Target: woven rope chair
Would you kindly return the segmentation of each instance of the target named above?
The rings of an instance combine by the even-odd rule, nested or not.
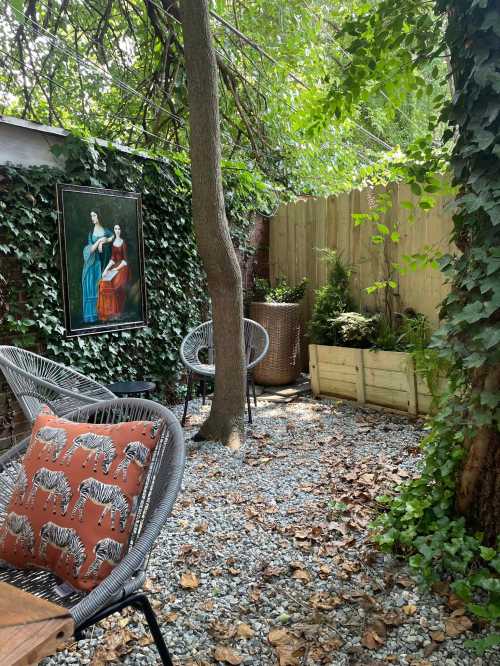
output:
[[[185,460],[185,449],[183,433],[178,421],[168,409],[152,401],[141,399],[115,399],[83,407],[65,416],[73,421],[99,423],[118,423],[126,421],[163,419],[165,424],[150,465],[143,491],[139,499],[130,543],[126,555],[105,580],[87,594],[73,591],[62,599],[56,589],[59,581],[48,571],[32,569],[23,570],[0,567],[0,580],[17,586],[35,595],[43,597],[68,608],[75,622],[75,638],[80,641],[83,630],[115,612],[119,611],[128,606],[133,606],[144,613],[163,662],[167,666],[173,666],[151,605],[141,589],[146,577],[146,568],[150,553],[162,529],[170,514],[181,485]],[[17,476],[18,467],[29,442],[27,438],[0,457],[0,520],[5,516],[6,507],[10,499]]]
[[[90,379],[70,368],[23,349],[11,346],[0,346],[0,366],[10,387],[20,404],[26,417],[30,422],[34,421],[43,404],[48,404],[58,416],[62,416],[84,405],[96,403],[100,401],[112,399],[116,397],[112,392],[94,380]]]
[[[193,329],[182,341],[180,351],[181,358],[188,371],[188,383],[182,422],[184,427],[189,402],[192,398],[193,385],[195,381],[201,383],[203,401],[205,405],[206,389],[207,383],[215,379],[215,358],[213,340],[213,321],[208,321]],[[254,402],[256,406],[256,398],[252,370],[265,356],[269,348],[269,337],[265,328],[255,321],[248,319],[244,319],[244,336],[247,377],[246,392],[249,421],[252,424],[252,417],[250,395],[252,389]]]

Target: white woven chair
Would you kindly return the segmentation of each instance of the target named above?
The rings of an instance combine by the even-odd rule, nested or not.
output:
[[[201,383],[203,401],[205,405],[206,389],[206,383],[215,379],[215,352],[213,342],[213,324],[211,320],[200,325],[188,333],[182,342],[180,350],[181,359],[188,371],[188,382],[183,415],[181,423],[184,427],[189,402],[192,398],[193,383],[196,381]],[[269,347],[269,337],[267,331],[258,323],[249,319],[244,319],[244,336],[247,377],[246,392],[249,421],[252,424],[252,417],[250,397],[250,390],[252,390],[255,406],[256,404],[255,386],[253,381],[252,370],[267,354]]]
[[[115,398],[112,392],[97,382],[68,367],[21,348],[10,346],[0,346],[0,366],[10,387],[21,406],[26,417],[30,422],[34,421],[43,404],[48,404],[57,415],[61,416],[81,406]]]
[[[75,622],[75,639],[80,640],[83,631],[104,618],[130,605],[144,613],[164,665],[172,666],[172,662],[149,600],[141,590],[146,578],[146,570],[149,556],[170,514],[181,485],[185,461],[185,446],[182,430],[176,417],[166,408],[152,401],[141,399],[114,399],[79,408],[64,417],[73,421],[111,424],[127,421],[163,419],[165,424],[148,471],[145,485],[139,500],[129,548],[124,558],[99,585],[87,594],[76,591],[61,599],[56,590],[59,581],[48,571],[37,569],[0,568],[0,580],[19,587],[31,593],[67,607]],[[30,441],[26,439],[0,456],[0,523],[3,519],[17,479],[19,465]]]

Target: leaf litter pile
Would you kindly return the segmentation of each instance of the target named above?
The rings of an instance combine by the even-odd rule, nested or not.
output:
[[[419,589],[404,566],[390,556],[380,553],[369,540],[369,524],[378,511],[376,496],[393,492],[398,484],[418,473],[422,422],[333,400],[314,400],[306,397],[290,403],[260,402],[252,425],[247,427],[247,442],[237,456],[215,443],[188,444],[188,458],[183,487],[172,516],[152,554],[146,589],[155,609],[175,664],[186,666],[231,665],[280,666],[377,665],[396,664],[460,666],[497,664],[498,654],[477,658],[462,645],[485,630],[468,617],[462,603],[443,583],[430,594]],[[74,663],[104,666],[111,664],[160,664],[155,647],[141,615],[131,610],[103,621],[89,638],[44,661],[45,666]],[[208,408],[195,409],[186,426],[186,438],[195,433]]]

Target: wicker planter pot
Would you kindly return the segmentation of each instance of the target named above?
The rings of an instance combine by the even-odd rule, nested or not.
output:
[[[270,303],[252,302],[250,308],[251,318],[261,324],[267,331],[269,335],[269,350],[263,361],[256,366],[254,372],[254,379],[257,384],[273,386],[290,384],[296,380],[301,370],[300,346],[301,328],[301,316],[300,303]]]

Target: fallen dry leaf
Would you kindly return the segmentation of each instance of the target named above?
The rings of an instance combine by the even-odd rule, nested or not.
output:
[[[432,640],[436,642],[443,642],[445,639],[445,635],[443,631],[437,630],[435,631],[431,631],[430,634]]]
[[[299,666],[301,662],[301,658],[305,653],[305,645],[285,628],[271,630],[268,635],[268,640],[272,646],[276,648],[276,652],[279,666]]]
[[[330,567],[326,565],[322,565],[319,570],[319,574],[320,578],[324,579],[329,577],[331,573],[331,569]]]
[[[305,569],[295,569],[292,574],[292,578],[299,580],[305,583],[307,583],[311,581],[311,577],[307,570]]]
[[[194,531],[197,533],[204,533],[208,531],[208,522],[204,521],[202,521],[194,527]]]
[[[281,645],[276,648],[276,652],[278,657],[278,666],[301,666],[302,658],[305,653],[305,648],[304,644],[298,641],[294,641],[293,645]]]
[[[230,648],[225,646],[217,646],[214,651],[214,658],[219,661],[229,664],[233,666],[237,666],[242,663],[243,659],[240,655]]]
[[[145,635],[139,638],[138,643],[141,646],[146,646],[151,645],[154,641],[153,637],[149,634],[145,634]]]
[[[331,594],[326,592],[316,592],[309,598],[309,602],[313,608],[321,610],[330,610],[343,603],[342,599],[336,595]]]
[[[448,598],[447,601],[448,606],[453,610],[465,608],[465,604],[463,600],[459,597],[453,593],[451,593]]]
[[[417,610],[416,606],[412,604],[409,604],[402,607],[403,612],[408,616],[411,616],[415,614]]]
[[[401,615],[397,610],[388,611],[379,618],[388,626],[398,626],[405,623],[406,620]]]
[[[283,569],[282,567],[272,566],[270,565],[265,568],[263,572],[262,572],[264,577],[269,578],[279,576],[282,572],[283,574]]]
[[[187,571],[181,575],[181,579],[180,583],[182,588],[187,589],[196,589],[199,585],[199,581],[197,577],[193,572]]]
[[[229,639],[235,636],[237,631],[236,626],[232,625],[226,624],[218,620],[214,620],[210,625],[210,632],[215,635],[219,639]]]
[[[386,628],[385,624],[382,620],[376,619],[368,624],[363,633],[361,640],[362,645],[372,650],[377,649],[382,645],[384,645],[386,636]]]
[[[244,623],[239,623],[237,627],[237,631],[236,633],[239,638],[245,638],[245,639],[253,637],[255,632],[254,631],[248,624]]]
[[[152,580],[148,578],[145,582],[143,586],[143,589],[148,592],[158,592],[159,588],[154,584]]]
[[[456,616],[452,616],[446,620],[445,627],[446,635],[450,637],[455,637],[467,631],[472,627],[472,622],[467,616],[463,615]]]
[[[177,619],[179,615],[178,613],[174,612],[167,612],[161,616],[162,621],[166,623],[174,623]]]
[[[269,632],[268,636],[268,640],[271,645],[276,646],[282,644],[286,644],[290,640],[291,636],[288,630],[283,628],[274,629]]]
[[[209,611],[213,610],[214,606],[214,604],[213,600],[210,599],[206,601],[201,605],[202,610]]]

